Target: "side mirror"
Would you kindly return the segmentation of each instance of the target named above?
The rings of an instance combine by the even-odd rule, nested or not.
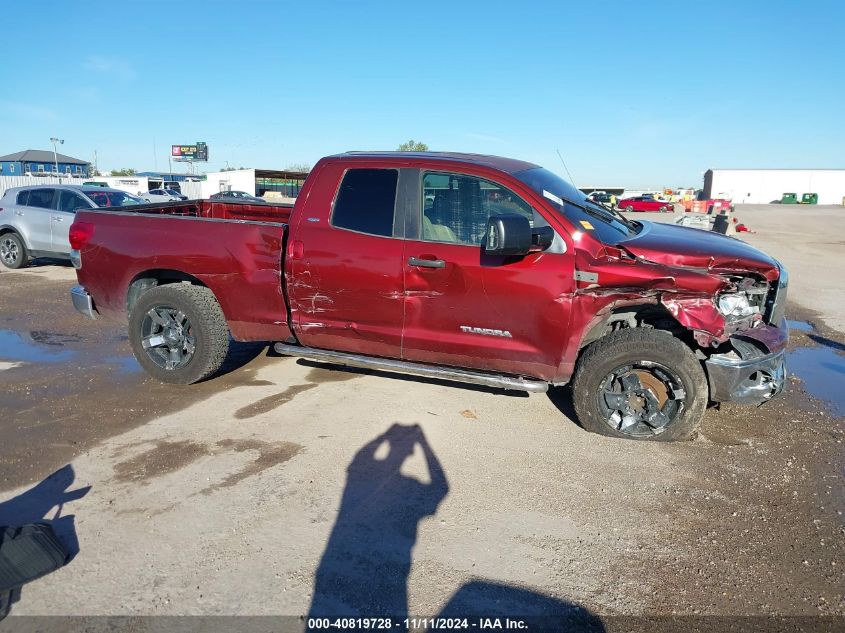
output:
[[[484,245],[484,250],[488,255],[509,256],[527,255],[532,250],[532,232],[530,224],[526,217],[515,214],[493,216],[488,219]]]

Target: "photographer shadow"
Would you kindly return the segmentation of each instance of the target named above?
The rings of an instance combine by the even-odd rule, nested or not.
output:
[[[388,430],[368,443],[358,451],[347,469],[347,479],[337,518],[315,576],[314,590],[308,618],[363,617],[389,617],[398,623],[408,616],[408,581],[419,522],[424,518],[435,514],[439,505],[448,496],[449,486],[444,470],[418,425],[393,424]],[[532,630],[559,630],[599,632],[604,630],[600,620],[580,606],[522,588],[477,579],[464,584],[452,596],[438,617],[506,618],[523,617],[530,619]],[[403,464],[414,454],[419,447],[428,471],[428,484],[402,473]]]
[[[6,501],[0,502],[0,532],[5,528],[16,528],[31,524],[43,524],[49,526],[64,551],[64,564],[68,563],[79,553],[79,545],[75,525],[75,516],[71,514],[63,514],[65,504],[82,498],[90,491],[90,486],[69,490],[75,479],[74,467],[68,464],[50,475],[28,490]],[[8,614],[12,604],[20,599],[21,586],[11,588],[5,587],[0,588],[0,620]],[[17,563],[28,567],[28,560],[14,559]],[[4,566],[13,564],[4,557]],[[33,550],[30,555],[37,556],[38,552]],[[54,507],[56,512],[51,513]]]

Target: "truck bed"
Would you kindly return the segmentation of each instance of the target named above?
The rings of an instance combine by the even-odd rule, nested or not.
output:
[[[283,340],[290,335],[282,285],[283,246],[290,206],[235,203],[199,200],[195,201],[133,206],[113,211],[107,209],[78,211],[73,227],[89,229],[91,234],[78,251],[78,279],[92,297],[95,309],[103,316],[126,318],[127,310],[133,299],[143,288],[175,281],[187,281],[208,287],[218,300],[225,315],[233,337],[238,340]]]

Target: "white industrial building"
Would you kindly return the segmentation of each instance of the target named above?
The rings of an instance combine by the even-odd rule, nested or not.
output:
[[[202,197],[206,198],[215,193],[227,191],[240,191],[265,198],[284,201],[291,201],[295,199],[304,183],[307,173],[282,170],[254,169],[240,169],[217,172],[210,172],[206,174],[206,179],[202,184]]]
[[[818,193],[818,204],[845,204],[845,169],[711,169],[705,172],[703,189],[706,198],[726,198],[732,200],[734,204],[764,204],[780,200],[784,193],[796,193],[799,200],[804,193]]]

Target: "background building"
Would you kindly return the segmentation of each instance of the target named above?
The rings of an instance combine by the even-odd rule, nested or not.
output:
[[[704,176],[704,193],[706,198],[729,198],[736,204],[746,203],[757,204],[764,204],[780,200],[783,193],[796,193],[799,201],[803,193],[818,193],[818,204],[845,204],[845,169],[709,169]]]
[[[30,149],[0,157],[0,175],[7,176],[46,175],[56,175],[57,165],[59,174],[84,178],[89,176],[91,164],[87,161],[83,160],[46,150],[34,150]]]
[[[232,190],[244,192],[261,197],[267,192],[274,192],[279,199],[296,199],[308,173],[282,170],[256,169],[240,169],[217,172],[210,172],[206,174],[206,180],[202,184],[202,193],[205,198],[215,193]]]

